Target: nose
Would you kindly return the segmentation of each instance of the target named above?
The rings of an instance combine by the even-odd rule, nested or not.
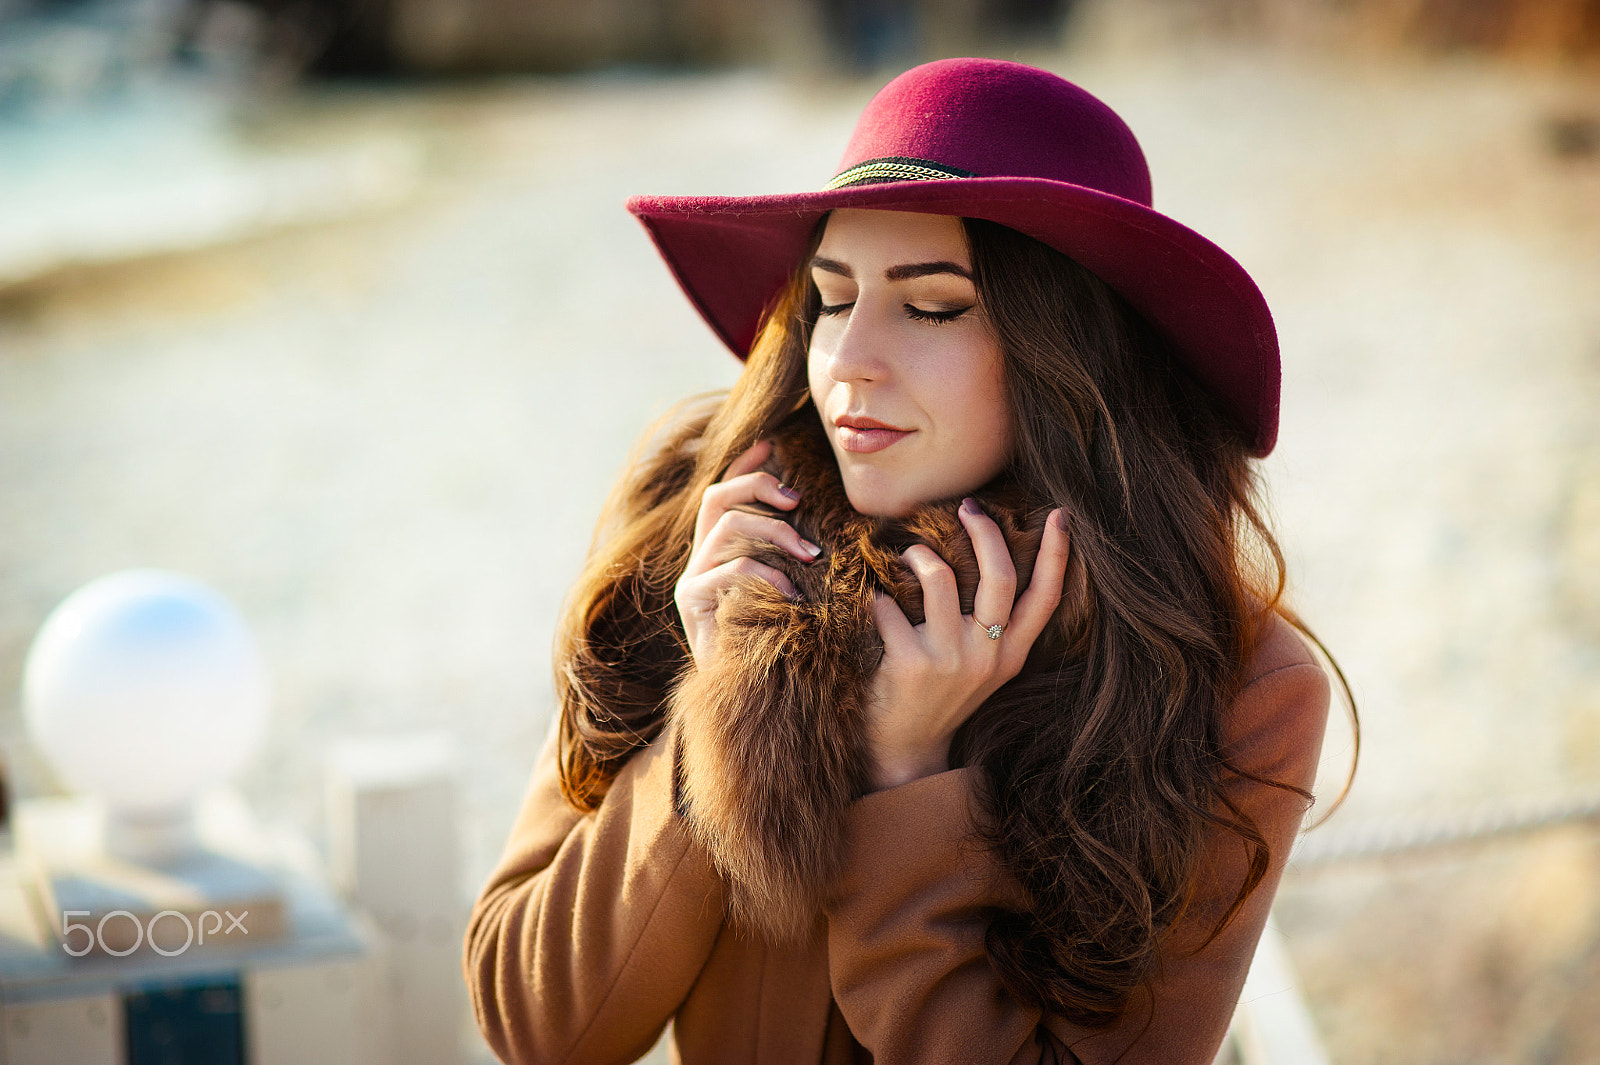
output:
[[[858,300],[850,315],[834,329],[820,328],[813,341],[821,341],[825,355],[824,368],[830,378],[841,383],[880,381],[888,376],[890,369],[889,336],[878,322],[871,306],[864,300]]]

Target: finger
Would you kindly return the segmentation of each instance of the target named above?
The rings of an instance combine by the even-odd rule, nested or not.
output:
[[[915,631],[909,620],[892,597],[881,591],[874,591],[871,609],[886,654],[915,646],[917,639]]]
[[[781,519],[743,511],[731,510],[724,513],[705,539],[698,556],[689,567],[702,572],[733,558],[751,553],[753,540],[781,547],[800,562],[812,562],[821,554],[821,548],[802,537],[794,527]]]
[[[770,439],[762,439],[732,461],[722,479],[727,481],[760,468],[770,454],[772,445]]]
[[[915,544],[902,553],[902,558],[917,577],[922,587],[923,597],[924,628],[938,641],[948,646],[950,641],[956,637],[963,622],[956,579],[952,570],[931,548],[923,544]]]
[[[764,581],[790,600],[803,601],[802,596],[786,574],[747,556],[741,556],[705,574],[680,579],[674,591],[674,599],[684,624],[685,636],[698,665],[702,664],[702,653],[715,642],[716,613],[725,590],[735,585],[740,579]]]
[[[1045,627],[1061,601],[1070,550],[1070,537],[1067,529],[1065,512],[1058,508],[1052,512],[1047,521],[1029,585],[1017,600],[1012,612],[1011,625],[1016,634],[1031,643]]]
[[[999,526],[981,510],[981,505],[974,499],[968,498],[962,502],[959,514],[973,546],[979,569],[980,579],[974,596],[973,617],[984,628],[996,624],[1004,626],[1009,624],[1016,594],[1016,572],[1007,542]]]
[[[735,584],[739,578],[752,578],[761,580],[771,585],[788,598],[797,600],[801,598],[800,592],[790,579],[781,571],[747,556],[740,556],[724,563],[701,575],[684,582],[689,597],[697,601],[714,603],[718,595]]]
[[[745,473],[736,478],[716,483],[708,487],[702,499],[702,510],[709,505],[725,510],[735,506],[758,502],[763,502],[786,510],[795,506],[799,498],[798,492],[781,482],[773,474],[763,471]]]
[[[762,501],[786,511],[797,505],[799,494],[793,489],[780,483],[774,475],[763,471],[744,473],[732,479],[714,483],[705,490],[696,520],[694,549],[698,550],[717,521],[733,507]]]

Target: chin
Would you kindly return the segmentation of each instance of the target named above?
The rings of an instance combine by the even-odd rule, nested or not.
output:
[[[906,498],[898,493],[879,490],[870,490],[863,486],[846,483],[846,494],[852,508],[859,513],[870,517],[901,518],[909,514],[917,504],[916,500]]]

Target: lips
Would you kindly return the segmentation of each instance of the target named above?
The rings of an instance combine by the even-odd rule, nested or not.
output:
[[[913,430],[903,429],[869,417],[847,415],[835,420],[840,447],[846,452],[864,454],[882,451],[910,434]]]

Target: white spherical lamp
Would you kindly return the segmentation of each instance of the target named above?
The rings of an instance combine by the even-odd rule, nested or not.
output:
[[[147,859],[170,856],[193,846],[192,801],[201,792],[230,778],[257,747],[266,725],[267,689],[262,661],[242,617],[223,597],[192,578],[156,570],[132,570],[99,578],[73,593],[49,615],[30,648],[24,672],[24,715],[31,736],[68,786],[98,796],[108,808],[107,845],[114,852]]]

